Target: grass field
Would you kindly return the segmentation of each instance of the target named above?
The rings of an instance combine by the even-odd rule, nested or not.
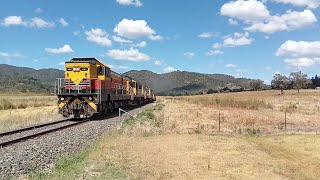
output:
[[[65,157],[58,161],[51,171],[35,172],[30,174],[29,179],[169,179],[320,179],[320,137],[316,131],[319,127],[318,113],[316,105],[319,95],[318,91],[305,90],[299,96],[293,91],[287,91],[285,96],[280,96],[278,91],[252,92],[183,97],[161,97],[152,109],[145,110],[134,118],[125,119],[121,128],[105,135],[91,147],[79,153]],[[290,123],[287,130],[283,129],[281,122],[284,114],[283,109],[289,103],[298,105],[290,111],[290,106],[287,107]],[[220,110],[223,115],[222,132],[218,134],[217,127],[217,114]],[[246,105],[258,101],[258,108],[248,108],[256,105]],[[225,104],[212,102],[217,98]]]
[[[58,114],[56,102],[56,97],[52,96],[37,95],[21,94],[15,96],[11,95],[0,95],[0,132],[6,131],[11,129],[15,129],[15,128],[28,126],[39,123],[42,123],[55,120],[63,118]]]

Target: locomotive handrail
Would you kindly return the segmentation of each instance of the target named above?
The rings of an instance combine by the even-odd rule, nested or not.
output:
[[[97,97],[100,104],[101,102],[101,95],[102,89],[101,80],[97,78],[86,78],[86,83],[84,84],[78,83],[80,84],[76,85],[70,80],[72,79],[60,78],[56,78],[55,85],[55,95],[68,94],[93,94],[97,95]],[[96,82],[98,82],[98,88],[97,86],[94,90],[92,87],[93,83],[92,84],[92,80],[94,80],[94,84]],[[83,92],[84,88],[86,90]],[[67,87],[71,87],[72,88],[67,88]],[[67,81],[68,83],[68,84],[66,83]]]

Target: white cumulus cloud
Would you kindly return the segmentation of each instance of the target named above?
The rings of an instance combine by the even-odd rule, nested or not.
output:
[[[17,26],[21,25],[27,27],[45,28],[50,28],[55,26],[54,22],[47,21],[41,18],[37,17],[32,18],[29,20],[25,20],[20,16],[7,16],[9,17],[5,17],[1,22],[2,25],[7,27],[12,26]]]
[[[255,0],[239,0],[235,1],[231,1],[227,3],[226,3],[222,6],[220,11],[221,15],[228,16],[232,18],[250,21],[262,20],[270,16],[270,14],[267,8],[261,1]]]
[[[120,37],[116,36],[113,35],[112,37],[115,42],[124,43],[132,43],[132,41],[130,40],[124,39]]]
[[[251,44],[253,41],[253,39],[249,37],[249,33],[248,32],[244,33],[240,33],[236,32],[230,37],[226,37],[224,40],[223,46],[226,47],[231,47],[247,45]]]
[[[238,21],[235,20],[231,18],[229,18],[228,21],[230,25],[235,25],[233,26],[238,25]]]
[[[146,44],[148,44],[144,41],[141,42],[136,44],[133,46],[140,47],[146,47]]]
[[[276,53],[277,56],[282,56],[301,57],[312,57],[310,58],[320,57],[320,41],[309,42],[305,41],[296,41],[288,40],[280,46]]]
[[[116,60],[126,60],[139,62],[143,61],[147,61],[151,59],[150,58],[149,56],[145,54],[140,52],[138,49],[130,48],[131,49],[123,50],[117,49],[109,50],[107,54],[110,57]]]
[[[223,52],[219,50],[211,50],[205,54],[208,56],[210,56],[223,54]]]
[[[234,64],[227,64],[226,67],[229,68],[236,68],[238,66]],[[238,72],[238,71],[237,70],[237,72]]]
[[[148,36],[149,39],[155,41],[159,41],[163,39],[163,37],[159,35],[152,35]]]
[[[112,65],[108,64],[109,67],[114,70],[124,70],[129,68],[127,66],[117,65]]]
[[[74,52],[70,46],[68,45],[64,45],[63,47],[59,48],[45,48],[45,51],[49,53],[58,54],[69,53]]]
[[[290,66],[296,67],[299,68],[306,68],[311,67],[317,63],[318,62],[317,59],[305,58],[299,58],[297,59],[286,59],[285,58],[284,63]]]
[[[111,46],[112,44],[111,40],[108,38],[109,36],[110,35],[103,30],[98,28],[94,29],[89,30],[91,31],[86,31],[85,33],[87,36],[87,40],[98,44],[104,46]]]
[[[24,57],[24,56],[19,53],[12,53],[4,52],[0,51],[0,57],[8,58],[17,57],[15,58]]]
[[[306,68],[311,67],[316,64],[320,62],[319,60],[320,58],[320,41],[309,42],[305,41],[295,41],[289,40],[284,43],[278,49],[276,53],[277,56],[280,56],[291,57],[289,58],[284,59],[284,63],[290,66],[296,67],[299,68]]]
[[[255,32],[261,32],[265,33],[270,34],[274,33],[278,31],[290,31],[303,28],[311,25],[318,21],[316,17],[311,10],[304,10],[303,12],[289,11],[288,11],[284,14],[280,16],[273,16],[264,22],[260,22],[254,23],[246,28],[244,29],[250,31]]]
[[[140,0],[116,0],[116,2],[122,5],[124,5],[128,6],[133,5],[137,7],[141,7],[142,5],[142,4]]]
[[[28,24],[24,21],[23,20],[21,16],[9,16],[5,18],[4,19],[1,24],[7,27],[11,26],[22,25],[26,25]]]
[[[244,30],[252,32],[261,32],[269,34],[272,34],[279,31],[290,31],[307,27],[312,25],[318,21],[315,15],[312,11],[307,9],[300,12],[288,10],[287,12],[281,15],[271,15],[266,6],[261,1],[255,0],[238,0],[236,1],[232,1],[223,5],[220,10],[222,15],[230,17],[229,22],[232,26],[233,22],[232,23],[233,19],[243,20],[245,24],[247,24]],[[315,1],[320,1],[320,0],[274,0],[275,1],[290,2],[294,4],[305,4],[307,3],[312,4],[307,1],[312,1],[316,4]],[[314,7],[316,5],[312,5]]]
[[[64,18],[60,18],[59,21],[61,24],[61,25],[65,27],[69,25],[69,24]]]
[[[76,36],[80,36],[81,32],[79,31],[73,31],[73,35]]]
[[[317,8],[318,8],[320,4],[320,0],[272,0],[272,1],[280,3],[291,4],[295,6],[303,7],[307,7],[312,9]]]
[[[182,54],[188,58],[193,58],[195,55],[195,53],[191,52],[184,52],[186,53]]]
[[[150,28],[145,20],[138,20],[124,19],[118,23],[114,29],[114,32],[121,36],[131,39],[135,39],[141,37],[147,37],[152,40],[160,40],[163,38],[160,36],[155,34],[157,33],[151,28]]]
[[[27,24],[31,27],[43,28],[47,28],[54,27],[54,23],[53,22],[45,21],[44,19],[37,17],[33,17],[35,18],[32,18],[30,22]]]
[[[34,11],[34,12],[39,14],[45,12],[40,8],[36,8]]]
[[[200,34],[197,36],[200,38],[211,38],[215,36],[215,33],[211,32],[204,32]]]
[[[221,45],[222,44],[216,43],[212,45],[212,48],[217,49],[221,48],[223,46]]]
[[[166,69],[165,67],[163,71],[166,73],[167,73],[171,72],[176,71],[173,67],[166,67]]]
[[[162,62],[158,60],[156,60],[155,62],[154,60],[154,64],[158,66],[162,65]]]

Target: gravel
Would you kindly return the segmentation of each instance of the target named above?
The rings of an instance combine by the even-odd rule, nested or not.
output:
[[[75,121],[71,120],[70,121],[66,121],[60,122],[56,124],[54,124],[47,126],[36,128],[25,131],[24,131],[17,133],[12,134],[3,136],[4,137],[0,137],[0,143],[7,141],[12,140],[26,136],[38,133],[49,130],[61,127],[72,124],[76,123]]]
[[[42,170],[49,169],[54,163],[58,159],[64,156],[77,152],[94,143],[97,138],[103,134],[113,129],[120,127],[121,121],[129,115],[123,114],[119,120],[117,112],[114,114],[95,118],[91,121],[80,124],[72,127],[48,134],[22,142],[6,147],[0,149],[0,179],[8,179],[18,177],[29,173],[33,170]],[[132,110],[129,110],[130,114],[136,114],[146,108],[153,105],[149,104]]]

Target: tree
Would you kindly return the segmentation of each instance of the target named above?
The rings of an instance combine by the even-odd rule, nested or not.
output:
[[[284,75],[279,74],[275,74],[271,83],[272,88],[276,89],[280,89],[281,90],[281,94],[283,94],[283,91],[287,89],[290,83],[289,78]]]
[[[250,81],[250,86],[253,90],[258,91],[262,89],[263,81],[261,80],[254,80]]]
[[[312,85],[311,83],[311,88],[313,88],[320,87],[320,79],[317,74],[316,76],[315,74],[315,77],[312,77],[311,79]]]
[[[298,95],[300,90],[301,89],[305,88],[312,82],[308,79],[307,74],[305,74],[300,71],[298,72],[294,72],[290,73],[290,81],[292,81],[294,87],[298,90]]]

